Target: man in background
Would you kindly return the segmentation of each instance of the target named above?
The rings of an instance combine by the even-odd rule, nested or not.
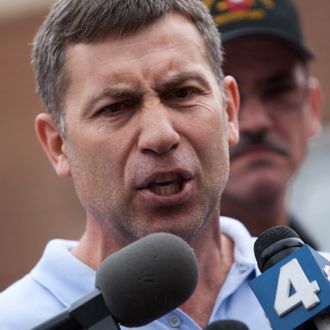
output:
[[[246,225],[253,235],[257,236],[270,227],[278,225],[289,225],[298,233],[305,242],[315,247],[315,243],[301,225],[289,212],[286,203],[289,191],[290,182],[300,167],[307,151],[308,139],[320,130],[320,94],[318,81],[309,75],[309,65],[314,55],[306,48],[297,11],[292,0],[219,0],[217,1],[206,1],[220,31],[224,50],[224,73],[235,77],[238,83],[241,100],[239,118],[240,142],[230,150],[231,167],[230,177],[221,201],[222,214],[239,219]]]

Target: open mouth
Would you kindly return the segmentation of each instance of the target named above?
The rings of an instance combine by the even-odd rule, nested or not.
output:
[[[170,173],[168,174],[160,175],[149,183],[146,188],[153,192],[155,194],[161,196],[167,196],[175,194],[181,191],[183,186],[184,180],[184,179],[180,174],[176,173]]]

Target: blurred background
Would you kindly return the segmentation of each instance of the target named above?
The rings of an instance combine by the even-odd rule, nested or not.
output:
[[[78,239],[82,233],[85,219],[84,213],[78,202],[69,179],[58,179],[38,143],[34,130],[34,118],[43,108],[41,102],[36,94],[30,61],[31,42],[52,1],[48,0],[0,0],[0,131],[0,150],[1,154],[0,169],[0,291],[30,270],[40,257],[46,243],[50,239],[55,238]],[[323,87],[323,108],[324,128],[320,136],[312,140],[310,153],[302,169],[293,184],[288,200],[291,208],[320,243],[321,249],[330,251],[330,241],[328,237],[330,230],[330,113],[329,105],[330,91],[330,39],[328,35],[329,28],[330,0],[296,0],[304,26],[307,43],[316,55],[317,59],[311,68],[314,75],[318,77]]]

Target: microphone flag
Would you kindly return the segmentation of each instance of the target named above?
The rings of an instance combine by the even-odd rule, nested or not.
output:
[[[268,269],[249,283],[253,291],[269,319],[274,330],[290,330],[295,329],[316,317],[321,315],[326,312],[330,312],[330,262],[306,244],[287,256]]]

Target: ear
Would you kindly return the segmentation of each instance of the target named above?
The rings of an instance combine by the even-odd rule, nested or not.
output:
[[[228,130],[229,144],[230,146],[234,145],[238,142],[239,138],[238,118],[239,104],[239,97],[238,86],[235,79],[231,76],[226,76],[224,79],[224,89],[226,104],[226,111],[228,123]]]
[[[41,113],[36,116],[35,122],[35,129],[39,140],[47,156],[56,172],[58,176],[63,177],[70,176],[69,164],[65,153],[64,144],[64,140],[61,134],[59,127],[53,119],[51,115],[45,113]]]
[[[321,121],[321,114],[322,116],[321,105],[322,101],[321,100],[321,91],[319,83],[317,79],[313,77],[309,77],[309,97],[308,110],[309,112],[307,118],[307,122],[308,128],[307,132],[309,137],[315,136],[321,133],[322,126]]]

